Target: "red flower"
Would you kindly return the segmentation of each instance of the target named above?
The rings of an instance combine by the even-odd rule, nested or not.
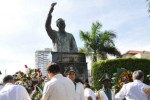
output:
[[[37,69],[33,70],[36,72],[37,72]]]
[[[42,77],[45,79],[46,77],[47,76]]]
[[[28,80],[31,80],[31,77],[27,77]]]
[[[42,77],[42,74],[40,74],[39,77]]]
[[[33,90],[36,88],[33,86],[32,89]]]
[[[26,64],[25,67],[26,68],[27,68],[26,72],[24,73],[21,71],[16,72],[16,74],[14,76],[14,80],[15,80],[17,85],[18,84],[25,86],[27,90],[29,93],[30,94],[36,87],[34,86],[39,85],[40,85],[44,83],[44,79],[46,78],[46,75],[45,78],[43,76],[41,72],[40,68],[34,69],[29,68]],[[18,81],[19,81],[21,82],[16,82]],[[40,87],[43,88],[43,87],[44,86]],[[24,84],[25,83],[27,84]]]
[[[20,72],[21,76],[23,76],[25,74],[22,72]]]
[[[21,79],[14,79],[14,81],[19,81]]]
[[[43,82],[44,82],[44,79],[40,80]]]
[[[38,68],[37,71],[40,72],[40,68]]]
[[[24,64],[25,68],[29,68],[27,67],[29,66],[25,65]]]

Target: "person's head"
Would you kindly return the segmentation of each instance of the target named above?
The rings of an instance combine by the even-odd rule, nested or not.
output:
[[[14,81],[13,76],[9,75],[8,75],[4,77],[3,80],[3,84],[10,83],[14,83]]]
[[[111,86],[110,81],[109,79],[106,79],[100,82],[103,84],[104,88],[110,88],[110,84]]]
[[[88,83],[84,83],[84,90],[86,88],[90,88],[90,85]]]
[[[65,22],[62,18],[58,18],[60,19],[57,19],[56,24],[60,31],[64,31],[66,26],[65,23]]]
[[[58,64],[54,63],[49,63],[47,67],[48,76],[50,79],[55,75],[59,73],[60,73],[60,69]]]
[[[105,73],[100,80],[100,81],[102,84],[104,88],[110,88],[110,84],[111,86],[109,75],[106,73]]]
[[[75,70],[71,67],[69,67],[69,69],[68,67],[64,73],[66,76],[67,77],[71,79],[73,81],[75,81]]]
[[[144,79],[144,75],[142,71],[140,70],[136,70],[138,71],[134,71],[132,75],[133,80],[139,80],[143,81]]]

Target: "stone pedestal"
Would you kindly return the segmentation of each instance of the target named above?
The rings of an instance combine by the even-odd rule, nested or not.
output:
[[[88,74],[87,67],[86,58],[84,53],[76,53],[60,52],[51,52],[52,62],[56,62],[60,67],[61,72],[64,76],[64,72],[67,67],[73,67],[76,71],[76,78],[81,79],[83,82],[88,79]]]

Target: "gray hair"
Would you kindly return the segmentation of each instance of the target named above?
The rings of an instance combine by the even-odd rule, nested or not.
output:
[[[144,76],[144,75],[142,71],[140,70],[136,70],[138,71],[134,71],[132,75],[133,80],[140,80],[145,77]]]

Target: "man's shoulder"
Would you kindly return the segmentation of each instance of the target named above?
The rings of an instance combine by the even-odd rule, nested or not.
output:
[[[52,79],[44,84],[47,85],[45,86],[51,85],[55,83],[56,83],[56,79]]]
[[[83,84],[81,82],[77,82],[76,84],[81,87],[83,87]]]
[[[105,94],[104,90],[102,89],[101,89],[98,91],[100,94],[101,95]]]
[[[52,78],[51,80],[45,83],[45,85],[52,85],[56,83],[59,83],[62,79],[66,79],[67,78],[61,75],[62,74],[57,74],[57,76]]]
[[[70,33],[66,32],[67,35],[72,37],[73,35]]]
[[[25,87],[21,85],[14,85],[13,89],[14,88],[21,89],[25,89]]]
[[[99,90],[100,92],[105,90],[102,89]]]

